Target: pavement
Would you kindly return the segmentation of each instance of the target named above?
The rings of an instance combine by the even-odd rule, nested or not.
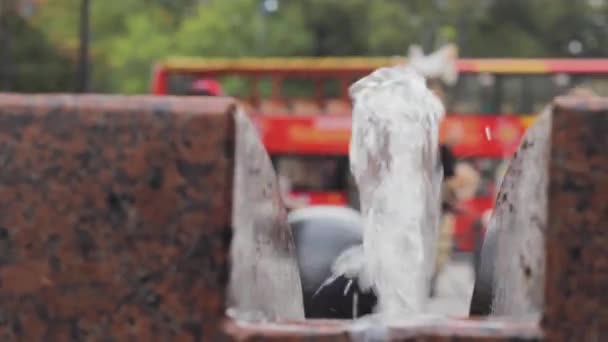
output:
[[[438,278],[437,289],[437,295],[428,302],[427,311],[432,314],[463,317],[467,317],[474,284],[474,272],[470,255],[454,255]]]

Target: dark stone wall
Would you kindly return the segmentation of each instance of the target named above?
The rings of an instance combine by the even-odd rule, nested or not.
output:
[[[544,327],[549,341],[608,341],[608,98],[557,98],[554,106],[551,152],[549,194],[549,228],[546,241],[547,267]]]
[[[40,341],[213,340],[220,335],[219,322],[223,318],[228,269],[233,159],[233,101],[228,99],[179,99],[166,97],[74,96],[25,96],[0,94],[0,341]]]

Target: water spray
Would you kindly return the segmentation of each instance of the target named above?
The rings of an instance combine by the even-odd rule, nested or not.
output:
[[[398,318],[421,313],[424,307],[429,279],[433,269],[440,212],[440,190],[442,179],[442,172],[439,166],[438,143],[439,124],[444,114],[444,109],[439,99],[427,88],[425,79],[414,69],[402,65],[389,68],[381,68],[355,83],[350,90],[354,105],[352,134],[349,154],[351,169],[359,189],[362,215],[364,220],[363,246],[356,246],[344,252],[336,261],[333,268],[334,274],[325,284],[343,275],[349,278],[356,278],[362,291],[373,289],[379,299],[375,312],[385,318]]]

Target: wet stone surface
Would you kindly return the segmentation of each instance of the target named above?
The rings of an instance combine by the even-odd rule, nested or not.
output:
[[[277,178],[269,158],[255,128],[249,118],[244,113],[239,112],[235,113],[236,140],[236,156],[232,214],[233,234],[231,250],[230,308],[238,311],[241,317],[261,317],[272,320],[303,320],[305,316],[302,294],[302,288],[293,235],[287,221],[287,213],[279,192]]]
[[[548,170],[552,116],[551,109],[547,108],[531,128],[527,131],[509,165],[501,185],[482,248],[480,268],[477,274],[471,307],[471,315],[495,315],[517,317],[540,317],[543,308],[545,269],[545,237],[547,226],[547,200]]]

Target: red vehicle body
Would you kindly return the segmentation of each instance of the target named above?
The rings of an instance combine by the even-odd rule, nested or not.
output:
[[[271,58],[217,59],[171,58],[157,64],[153,73],[152,92],[157,95],[184,94],[193,81],[201,77],[219,79],[227,95],[239,98],[243,108],[256,121],[262,139],[279,173],[287,175],[293,182],[290,196],[307,204],[332,204],[357,206],[350,193],[353,186],[349,179],[348,160],[348,147],[351,127],[348,88],[352,82],[379,67],[407,62],[403,59],[389,58]],[[459,204],[467,213],[457,217],[454,235],[456,249],[468,251],[473,249],[474,239],[471,226],[485,210],[492,208],[496,189],[497,169],[516,149],[526,129],[532,122],[535,114],[556,95],[575,86],[582,85],[608,96],[608,59],[460,59],[458,63],[459,79],[456,85],[446,89],[448,114],[441,127],[441,140],[449,136],[456,158],[472,163],[481,173],[482,180],[474,196]]]

